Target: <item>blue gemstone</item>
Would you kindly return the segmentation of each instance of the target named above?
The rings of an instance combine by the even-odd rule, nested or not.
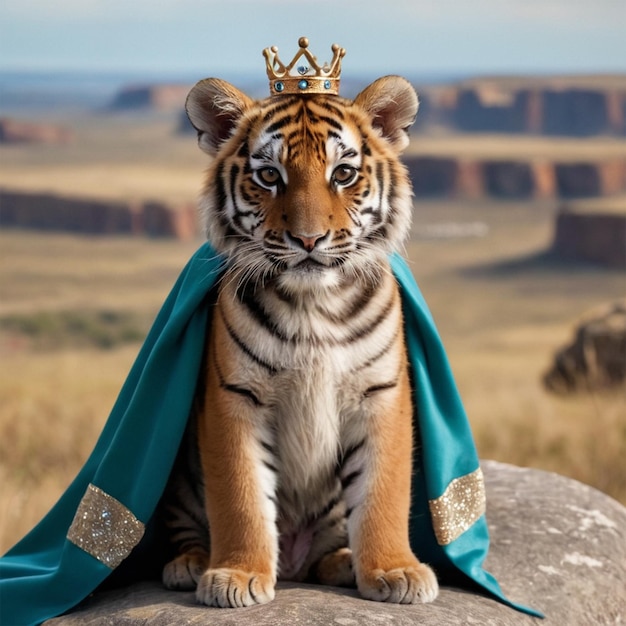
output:
[[[309,67],[302,65],[303,66],[298,66],[297,71],[298,71],[300,75],[304,75],[309,71]]]
[[[298,82],[298,88],[301,90],[305,90],[308,88],[309,84],[307,80],[302,80]]]
[[[331,84],[330,80],[326,80],[324,83],[324,88],[328,90],[329,89],[331,88]]]
[[[274,86],[275,90],[280,93],[281,92],[284,90],[284,83],[282,82],[276,82]]]

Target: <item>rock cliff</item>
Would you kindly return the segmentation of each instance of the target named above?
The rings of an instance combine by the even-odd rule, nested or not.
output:
[[[555,256],[565,260],[576,260],[589,262],[620,269],[626,269],[626,195],[607,198],[597,198],[592,200],[573,202],[563,205],[557,216],[552,250]]]
[[[22,192],[0,189],[0,226],[4,228],[16,228],[77,233],[95,235],[140,235],[154,237],[175,237],[181,239],[189,239],[196,236],[198,230],[196,209],[192,203],[176,206],[153,201],[137,202],[129,202],[60,196],[55,194]]]
[[[440,87],[425,87],[420,90],[424,113],[423,126],[434,124],[455,129],[462,132],[481,133],[534,134],[552,136],[587,137],[597,135],[608,135],[622,137],[626,135],[626,80],[624,76],[602,76],[582,77],[546,77],[473,79]]]
[[[0,144],[29,143],[64,143],[70,141],[73,136],[70,130],[55,124],[49,123],[27,121],[4,117],[0,119]]]

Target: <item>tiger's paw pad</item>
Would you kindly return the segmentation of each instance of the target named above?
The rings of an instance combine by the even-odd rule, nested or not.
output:
[[[274,582],[271,576],[264,574],[247,572],[235,569],[222,568],[207,570],[201,577],[196,590],[196,597],[197,601],[208,606],[228,608],[242,607],[266,603],[272,600],[275,595]]]
[[[438,594],[438,583],[435,575],[430,567],[422,563],[404,568],[399,568],[386,571],[379,569],[372,570],[359,578],[358,583],[358,589],[364,597],[371,600],[407,604],[427,603],[434,601]]]
[[[162,574],[162,580],[165,587],[174,590],[191,590],[195,589],[203,573],[208,569],[209,563],[209,555],[204,552],[188,552],[178,556],[164,566]]]

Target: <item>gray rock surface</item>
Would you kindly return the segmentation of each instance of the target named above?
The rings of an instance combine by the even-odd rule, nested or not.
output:
[[[274,601],[269,604],[241,609],[216,609],[196,605],[193,593],[166,591],[158,583],[140,583],[123,589],[96,594],[68,615],[46,621],[45,626],[108,626],[235,625],[239,626],[318,625],[442,626],[473,624],[500,626],[519,626],[544,623],[559,626],[590,626],[626,623],[626,508],[602,493],[575,481],[555,474],[485,460],[483,467],[487,489],[488,505],[487,512],[492,542],[485,568],[495,576],[511,600],[530,605],[546,614],[544,621],[518,612],[491,599],[469,591],[445,586],[434,604],[414,606],[381,604],[361,599],[355,590],[280,583]]]

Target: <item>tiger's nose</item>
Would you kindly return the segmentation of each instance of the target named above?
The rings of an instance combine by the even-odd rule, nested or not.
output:
[[[326,238],[329,232],[322,234],[317,234],[311,235],[298,233],[294,234],[287,230],[287,235],[290,240],[300,246],[308,252],[312,252],[319,242]]]

